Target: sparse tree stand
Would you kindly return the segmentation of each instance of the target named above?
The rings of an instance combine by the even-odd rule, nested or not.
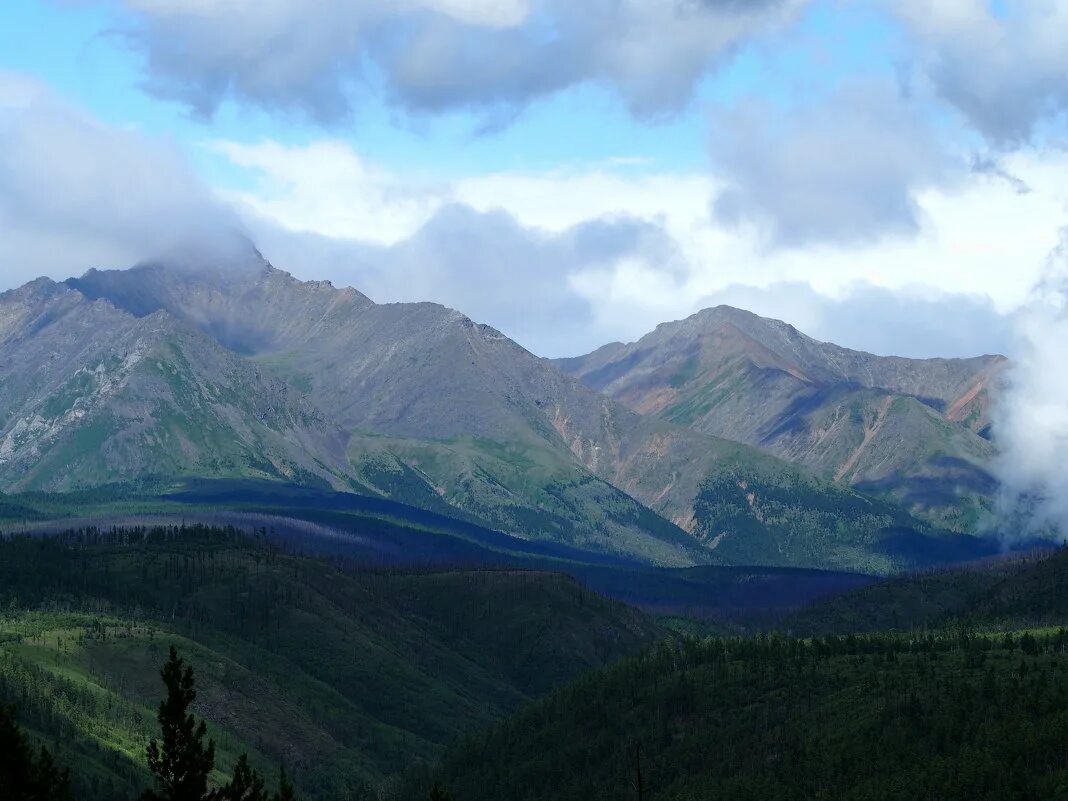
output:
[[[157,789],[144,792],[141,801],[295,801],[294,789],[284,771],[280,770],[279,791],[272,796],[268,796],[263,778],[249,766],[247,755],[242,755],[236,765],[230,783],[220,789],[209,789],[209,776],[214,768],[215,744],[210,739],[205,746],[206,724],[202,721],[198,723],[188,709],[196,698],[195,680],[192,668],[186,666],[172,645],[168,659],[160,673],[167,690],[167,696],[161,704],[158,715],[162,736],[162,741],[152,740],[147,749],[149,767],[156,778]]]
[[[274,798],[274,801],[295,801],[295,793],[294,788],[287,775],[283,766],[279,772],[279,788]]]

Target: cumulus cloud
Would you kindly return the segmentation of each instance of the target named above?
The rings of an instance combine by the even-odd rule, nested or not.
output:
[[[1068,155],[1030,151],[1005,156],[994,166],[964,170],[953,184],[914,193],[922,228],[917,236],[866,242],[839,242],[770,250],[752,229],[719,225],[708,214],[707,201],[722,186],[705,174],[657,172],[650,166],[595,165],[585,169],[492,173],[416,190],[411,182],[367,162],[348,145],[326,142],[301,146],[212,144],[217,153],[240,155],[246,189],[234,196],[270,257],[307,277],[325,277],[350,283],[383,300],[426,299],[447,302],[516,336],[526,346],[544,355],[571,355],[613,339],[634,339],[664,320],[684,317],[733,286],[755,287],[752,303],[793,294],[779,285],[806,286],[819,298],[852,298],[853,314],[829,305],[824,317],[812,313],[814,298],[796,301],[779,316],[817,335],[883,353],[908,347],[907,355],[970,354],[1003,349],[1001,315],[1023,303],[1058,235],[1068,198]],[[621,240],[610,258],[579,259],[544,246],[595,223]],[[863,335],[848,337],[847,325],[815,328],[808,320],[832,320],[835,314],[854,323]],[[277,241],[298,233],[307,244],[283,250]],[[911,307],[923,308],[927,322],[921,325],[908,316]],[[933,328],[939,303],[947,304],[941,328]],[[450,224],[465,247],[448,247]],[[355,245],[372,243],[375,260]],[[520,275],[520,265],[539,274],[530,280]],[[624,236],[635,229],[646,232],[640,240]],[[540,298],[530,309],[523,306],[525,296]],[[906,321],[894,335],[894,315]],[[871,294],[858,293],[856,285],[872,286]],[[879,326],[865,326],[865,318],[880,320]],[[484,241],[473,235],[485,226]],[[494,256],[480,258],[478,247]]]
[[[235,189],[218,196],[200,183],[176,148],[133,131],[102,124],[60,102],[46,88],[12,75],[0,76],[0,286],[11,286],[43,273],[62,278],[94,266],[125,266],[189,241],[210,242],[217,231],[244,230],[278,266],[305,278],[355,285],[379,300],[434,300],[497,326],[540,355],[572,355],[611,340],[637,338],[663,320],[677,319],[714,302],[731,302],[786,319],[816,336],[871,350],[922,355],[1002,350],[1000,315],[1021,304],[1058,237],[1068,199],[1068,153],[1025,149],[963,173],[958,182],[913,193],[922,227],[918,236],[874,242],[835,242],[769,251],[749,226],[720,226],[708,214],[708,200],[725,186],[705,174],[657,172],[653,165],[602,164],[543,172],[500,172],[426,186],[368,161],[346,144],[328,139],[299,146],[213,141],[206,146],[244,174]],[[957,295],[978,295],[990,301],[967,303]],[[938,304],[943,310],[940,328],[933,325]]]
[[[687,101],[697,80],[723,63],[741,43],[789,24],[808,0],[497,0],[226,0],[220,3],[203,0],[125,0],[135,19],[121,32],[130,45],[145,55],[146,86],[154,95],[183,102],[202,115],[210,115],[225,100],[231,98],[274,110],[301,111],[320,121],[334,122],[353,112],[367,87],[382,85],[397,102],[412,110],[431,111],[461,107],[519,107],[531,100],[577,83],[600,82],[620,92],[636,115],[654,115],[675,110]]]
[[[817,242],[863,243],[894,234],[915,234],[921,226],[921,213],[916,194],[947,179],[957,166],[946,153],[929,122],[899,87],[886,83],[870,82],[845,86],[823,100],[783,111],[753,99],[714,119],[711,150],[714,168],[727,185],[713,201],[714,213],[727,224],[749,224],[759,229],[772,245],[793,246]]]
[[[68,275],[96,265],[128,264],[196,243],[202,252],[235,245],[237,216],[215,201],[175,148],[127,130],[106,126],[63,103],[37,82],[9,73],[0,75],[0,272],[8,285],[42,275]]]
[[[960,110],[977,130],[1000,146],[1014,146],[1031,139],[1043,122],[1068,109],[1068,45],[1068,6],[1060,0],[1013,0],[999,4],[985,0],[897,0],[888,6],[906,22],[915,42],[914,58],[942,98]]]
[[[1002,448],[995,468],[1002,487],[1000,501],[1008,535],[1048,533],[1052,529],[1068,536],[1068,467],[1064,461],[1068,448],[1068,372],[1064,368],[1066,348],[1068,344],[1068,233],[1066,229],[1062,244],[1051,254],[1045,278],[1036,286],[1031,303],[1019,313],[1018,356],[1009,377],[1009,389],[999,406],[993,430]]]
[[[346,144],[335,140],[318,140],[305,145],[288,147],[269,141],[252,144],[223,141],[211,142],[210,149],[249,173],[252,179],[250,189],[225,191],[224,197],[244,209],[293,231],[386,245],[409,236],[427,221],[451,197],[445,187],[423,186],[395,175],[367,161]]]

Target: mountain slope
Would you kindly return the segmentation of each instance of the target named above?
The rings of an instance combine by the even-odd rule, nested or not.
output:
[[[1006,364],[1004,357],[917,360],[869,355],[811,339],[786,324],[723,306],[702,311],[683,321],[665,324],[633,344],[611,344],[586,356],[556,361],[558,367],[637,411],[709,434],[755,445],[785,459],[810,467],[831,479],[894,495],[913,509],[964,531],[974,523],[995,486],[986,469],[995,449],[983,436],[989,429],[992,393]]]
[[[1063,547],[1057,550],[977,562],[958,568],[893,578],[816,604],[785,622],[790,629],[802,635],[887,630],[910,631],[963,625],[980,629],[1058,626],[1068,619],[1068,551]]]
[[[519,536],[671,566],[729,562],[740,554],[755,564],[883,571],[925,563],[925,557],[888,555],[882,545],[892,527],[941,536],[926,523],[885,514],[828,517],[822,510],[841,500],[842,491],[765,453],[628,409],[530,353],[494,329],[431,303],[378,305],[354,290],[294,279],[250,251],[247,258],[228,265],[147,264],[124,271],[93,271],[59,285],[44,280],[0,297],[0,489],[66,489],[156,478],[219,477],[271,478],[354,491],[454,515]],[[777,498],[775,515],[759,503],[735,503],[740,467],[748,490],[760,499]],[[869,503],[855,493],[850,509],[861,510]],[[784,475],[793,488],[783,505]]]
[[[580,461],[555,429],[548,409],[569,419],[580,415],[589,427],[599,428],[605,401],[489,327],[477,325],[459,313],[433,304],[375,305],[353,290],[338,290],[322,282],[300,282],[262,262],[231,269],[182,269],[169,265],[148,265],[128,271],[92,272],[68,284],[89,298],[105,298],[134,314],[151,315],[163,311],[236,348],[248,361],[284,382],[346,432],[352,480],[362,488],[421,505],[440,499],[479,519],[530,536],[569,540],[579,546],[635,554],[666,565],[702,562],[700,548],[683,532],[604,480],[595,458]],[[591,454],[598,444],[583,443]]]
[[[9,489],[63,489],[155,475],[244,475],[308,480],[339,485],[345,465],[343,434],[288,387],[162,310],[139,318],[103,301],[93,301],[66,287],[43,280],[0,296],[0,480]]]
[[[105,299],[138,316],[165,312],[207,333],[294,388],[349,436],[347,450],[354,482],[364,489],[416,505],[445,502],[469,516],[512,532],[563,541],[578,547],[635,555],[659,564],[680,565],[724,560],[747,528],[762,530],[764,546],[744,549],[751,559],[776,566],[796,557],[806,566],[891,569],[894,560],[861,558],[891,519],[884,516],[842,521],[841,552],[822,556],[813,549],[779,548],[780,537],[796,542],[819,531],[814,516],[803,511],[831,490],[825,482],[803,480],[805,491],[793,497],[798,514],[780,517],[774,525],[759,522],[756,507],[719,515],[707,489],[709,478],[730,474],[741,463],[753,488],[780,486],[785,465],[759,451],[628,410],[540,359],[497,331],[434,303],[376,305],[355,290],[340,290],[321,282],[301,282],[255,258],[229,269],[145,265],[126,271],[91,272],[67,283],[87,297]],[[718,553],[710,553],[701,537],[713,521],[738,535]]]

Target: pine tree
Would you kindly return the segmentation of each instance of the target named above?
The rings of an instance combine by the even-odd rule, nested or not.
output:
[[[279,788],[273,797],[272,801],[295,801],[295,793],[293,785],[289,779],[283,766],[279,772]]]
[[[208,778],[214,767],[215,744],[211,740],[205,747],[206,726],[204,722],[197,723],[189,708],[196,697],[193,669],[185,666],[173,645],[168,659],[161,671],[161,677],[167,689],[167,696],[160,705],[158,715],[163,742],[152,741],[147,748],[148,765],[156,778],[157,790],[144,793],[141,801],[218,801],[219,793],[208,788]]]
[[[249,764],[247,756],[243,754],[239,759],[235,767],[231,781],[220,793],[220,801],[269,801],[265,788],[264,780]]]
[[[57,768],[51,755],[43,746],[36,757],[17,724],[14,709],[0,704],[0,788],[4,801],[71,801],[72,796],[68,772]]]

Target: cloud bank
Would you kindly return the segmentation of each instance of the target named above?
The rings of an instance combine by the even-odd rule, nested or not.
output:
[[[838,88],[831,96],[795,109],[778,109],[752,98],[714,120],[711,146],[713,170],[727,184],[713,201],[714,214],[726,224],[750,223],[761,229],[769,244],[780,247],[799,246],[814,242],[865,243],[891,235],[915,235],[923,222],[916,196],[923,189],[946,182],[960,169],[913,100],[898,86],[882,81],[865,81]]]
[[[623,263],[653,265],[662,270],[678,259],[673,242],[658,226],[630,217],[587,221],[558,233],[527,227],[503,210],[480,212],[458,203],[444,206],[410,236],[390,245],[377,245],[288,232],[269,225],[258,236],[262,249],[275,261],[303,275],[328,275],[336,282],[351,284],[380,302],[431,300],[460,310],[477,321],[489,323],[540,355],[555,355],[598,344],[603,333],[595,326],[593,302],[568,288],[571,277],[586,270],[610,267]]]
[[[432,112],[460,108],[518,108],[533,100],[577,84],[598,83],[617,91],[637,116],[653,116],[675,111],[687,102],[696,83],[727,60],[741,43],[777,30],[793,21],[808,0],[496,0],[226,0],[217,3],[204,0],[125,0],[134,20],[121,28],[121,35],[145,60],[147,90],[159,97],[179,101],[207,117],[230,98],[272,110],[301,113],[328,124],[352,115],[367,92],[381,88],[398,104],[411,111]]]
[[[528,173],[496,173],[422,186],[367,161],[345,143],[326,139],[301,146],[211,141],[210,151],[246,173],[241,190],[217,194],[200,181],[176,147],[131,130],[101,124],[27,79],[5,74],[0,90],[0,281],[8,287],[45,273],[61,279],[93,266],[122,267],[192,243],[224,242],[234,230],[247,233],[276,264],[301,276],[354,285],[381,302],[430,300],[448,304],[495,326],[543,356],[575,355],[611,340],[637,338],[664,320],[679,319],[706,305],[729,302],[792,322],[814,336],[881,353],[963,355],[1005,349],[1004,314],[1023,302],[1063,224],[1068,157],[1028,152],[1001,159],[997,168],[969,172],[954,186],[912,192],[920,233],[888,242],[831,243],[767,250],[765,240],[746,225],[721,226],[709,214],[708,199],[734,186],[706,176],[607,166]],[[1002,172],[1028,184],[1026,194]]]

